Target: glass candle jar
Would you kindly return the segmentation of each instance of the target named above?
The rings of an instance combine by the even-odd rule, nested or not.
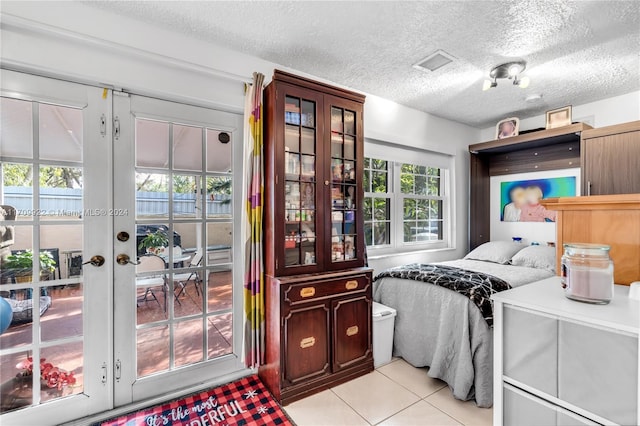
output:
[[[599,244],[571,244],[564,244],[564,254],[561,261],[561,280],[567,297],[573,300],[590,303],[603,304],[609,303],[613,297],[613,263],[609,256],[610,246]]]

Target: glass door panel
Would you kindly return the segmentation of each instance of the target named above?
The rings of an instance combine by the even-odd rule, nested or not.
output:
[[[290,267],[316,264],[316,168],[317,164],[316,139],[316,102],[305,99],[286,95],[285,102],[285,186],[284,190],[285,232],[284,238],[285,266]]]
[[[22,154],[38,152],[38,157],[25,158],[11,162],[2,162],[2,214],[0,226],[7,220],[17,222],[9,225],[11,238],[2,244],[0,294],[13,310],[10,325],[0,336],[0,351],[7,353],[16,352],[7,358],[17,362],[3,362],[0,373],[2,380],[11,378],[13,386],[9,387],[5,381],[2,387],[0,414],[24,407],[41,404],[65,396],[83,393],[84,383],[83,312],[84,296],[82,275],[71,277],[65,261],[69,252],[83,254],[83,172],[82,163],[83,109],[3,98],[3,115],[21,114],[28,110],[38,129],[37,136],[26,140],[37,145],[38,149],[23,150]],[[35,368],[43,370],[55,367],[67,378],[61,389],[53,386],[54,377],[47,382],[28,372]],[[9,138],[2,146],[13,146],[13,137],[20,134],[20,129],[3,130],[3,137]],[[7,125],[11,126],[19,120],[9,119]],[[34,354],[38,354],[40,362],[33,362]]]
[[[241,292],[234,291],[234,286],[242,282],[242,272],[235,277],[233,253],[237,245],[235,234],[239,204],[232,197],[240,173],[234,169],[234,159],[239,159],[240,142],[235,139],[241,122],[237,115],[131,95],[118,101],[114,107],[120,117],[129,117],[122,125],[121,137],[129,147],[129,156],[124,150],[116,159],[117,176],[122,176],[121,184],[116,183],[116,204],[124,208],[129,202],[135,205],[134,220],[116,221],[116,228],[136,234],[136,241],[122,243],[117,250],[135,257],[137,265],[125,264],[116,266],[116,292],[128,300],[123,315],[128,318],[116,331],[119,337],[116,351],[125,361],[130,354],[135,365],[122,365],[123,380],[116,384],[117,405],[160,394],[166,390],[202,382],[202,374],[226,374],[240,368],[240,337],[234,316],[242,312]],[[135,180],[127,180],[133,173]]]
[[[229,132],[206,128],[206,139],[207,149],[205,154],[207,159],[207,172],[230,173],[232,170],[232,150],[231,135]]]
[[[355,150],[356,130],[355,121],[356,113],[347,109],[331,106],[331,226],[331,261],[336,262],[355,260],[357,251],[357,241],[356,212],[359,207],[359,201],[357,197],[357,179],[356,172],[357,168]]]
[[[107,258],[111,213],[109,197],[93,195],[108,193],[110,174],[101,171],[97,164],[104,165],[110,170],[111,146],[107,143],[94,144],[100,137],[99,120],[109,114],[100,89],[10,72],[2,70],[1,85],[5,93],[18,93],[26,87],[36,88],[22,99],[0,98],[2,125],[0,132],[0,290],[3,315],[10,314],[7,328],[0,331],[0,423],[57,424],[111,408],[106,387],[100,380],[102,368],[110,362],[109,350],[110,336],[104,326],[112,309],[109,303],[110,265]],[[103,262],[98,267],[85,264],[95,254],[102,255]],[[85,150],[89,144],[98,146]]]

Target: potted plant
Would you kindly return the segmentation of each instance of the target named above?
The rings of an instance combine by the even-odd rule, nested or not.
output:
[[[32,281],[33,259],[33,252],[30,250],[25,250],[7,256],[3,261],[3,268],[12,272],[19,283]],[[39,255],[41,278],[44,278],[54,271],[56,266],[56,263],[49,251],[42,251]]]
[[[165,232],[159,230],[152,233],[148,233],[142,240],[139,245],[138,249],[146,249],[146,253],[158,254],[164,250],[164,247],[167,247],[169,242],[168,237]]]

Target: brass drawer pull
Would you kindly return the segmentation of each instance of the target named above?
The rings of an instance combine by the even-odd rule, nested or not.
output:
[[[300,290],[300,296],[304,298],[314,296],[316,291],[314,287],[305,287]]]
[[[357,288],[358,286],[358,281],[354,280],[351,280],[346,282],[345,287],[346,290],[352,290]]]
[[[300,347],[304,349],[304,348],[308,348],[314,346],[315,342],[315,337],[311,336],[303,339],[300,342]]]
[[[358,326],[356,325],[357,326],[352,326],[346,329],[346,335],[350,337],[351,336],[358,334],[359,330]]]

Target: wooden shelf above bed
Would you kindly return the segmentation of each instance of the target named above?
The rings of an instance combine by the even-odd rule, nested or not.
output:
[[[469,151],[474,154],[481,153],[503,153],[566,143],[569,142],[579,142],[581,137],[581,132],[593,128],[585,123],[576,123],[571,125],[553,129],[531,132],[508,138],[495,140],[474,144],[469,146]]]

